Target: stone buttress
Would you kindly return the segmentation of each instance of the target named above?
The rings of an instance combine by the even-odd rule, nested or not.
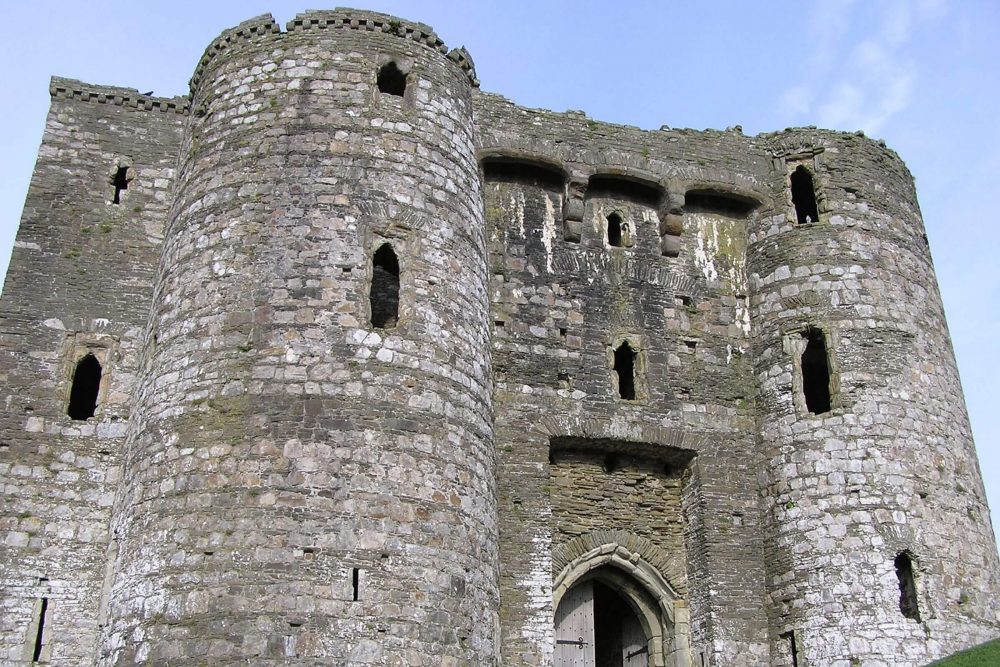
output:
[[[123,485],[113,522],[116,571],[99,664],[359,664],[492,664],[495,647],[498,571],[484,229],[472,134],[470,73],[450,58],[429,28],[374,14],[338,11],[300,14],[283,34],[267,15],[225,33],[209,47],[192,80],[192,106],[146,340],[145,364],[128,442]],[[394,257],[398,303],[390,319],[380,314],[383,282],[394,269],[373,259]]]

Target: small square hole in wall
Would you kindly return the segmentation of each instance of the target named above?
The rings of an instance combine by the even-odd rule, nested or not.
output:
[[[557,376],[560,388],[567,389],[572,388],[573,384],[573,376],[569,373],[565,371],[560,371]]]
[[[392,61],[382,66],[377,75],[377,86],[380,93],[398,97],[404,97],[407,85],[407,76],[400,69],[396,62]]]
[[[676,296],[674,301],[676,306],[689,307],[691,306],[693,302],[691,297],[687,296],[680,295]]]
[[[692,353],[692,354],[696,352],[697,345],[697,341],[693,340],[685,340],[684,343],[685,349],[688,353]]]
[[[563,327],[559,327],[559,333],[560,337],[566,337],[567,333],[567,329]]]

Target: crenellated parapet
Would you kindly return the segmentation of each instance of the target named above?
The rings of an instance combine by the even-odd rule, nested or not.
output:
[[[139,93],[138,89],[109,86],[100,86],[62,77],[52,77],[49,88],[50,96],[54,98],[143,109],[182,114],[188,114],[190,101],[187,96],[160,97]]]

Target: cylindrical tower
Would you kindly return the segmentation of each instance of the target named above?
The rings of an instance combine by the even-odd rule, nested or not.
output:
[[[299,15],[283,34],[268,15],[228,30],[209,47],[192,80],[191,117],[149,325],[143,381],[134,414],[114,528],[117,553],[100,664],[270,664],[485,665],[494,664],[498,575],[485,229],[473,140],[471,63],[465,53],[449,55],[430,28],[377,14],[340,10]]]
[[[768,521],[766,551],[773,665],[810,664],[916,665],[997,635],[998,603],[988,592],[998,590],[997,555],[960,384],[911,176],[895,154],[863,136],[811,130],[792,130],[763,138],[773,147],[775,215],[761,218],[751,231],[748,255],[752,291],[752,316],[763,461],[762,484]]]

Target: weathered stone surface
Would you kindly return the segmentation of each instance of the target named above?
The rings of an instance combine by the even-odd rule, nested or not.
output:
[[[950,342],[910,175],[895,153],[861,136],[805,128],[747,138],[740,131],[642,130],[518,106],[479,89],[471,57],[463,48],[449,52],[429,27],[365,11],[302,13],[283,31],[266,15],[226,31],[205,51],[186,97],[169,99],[53,78],[52,105],[0,306],[0,370],[7,390],[1,424],[0,660],[5,664],[117,665],[146,664],[552,665],[556,599],[592,568],[662,623],[648,630],[651,665],[791,665],[793,640],[798,664],[915,666],[1000,633],[1000,568]],[[84,421],[66,415],[76,362],[89,353],[103,366],[96,414]],[[810,331],[826,342],[829,411],[810,413],[811,367],[803,359]],[[373,254],[386,242],[398,259],[398,318],[372,317],[372,303],[396,297],[382,273],[372,294]],[[902,615],[894,559],[904,551],[913,559],[920,621]],[[788,185],[799,167],[813,180],[817,219],[799,223]],[[405,91],[378,90],[378,71],[390,63],[406,78]]]

